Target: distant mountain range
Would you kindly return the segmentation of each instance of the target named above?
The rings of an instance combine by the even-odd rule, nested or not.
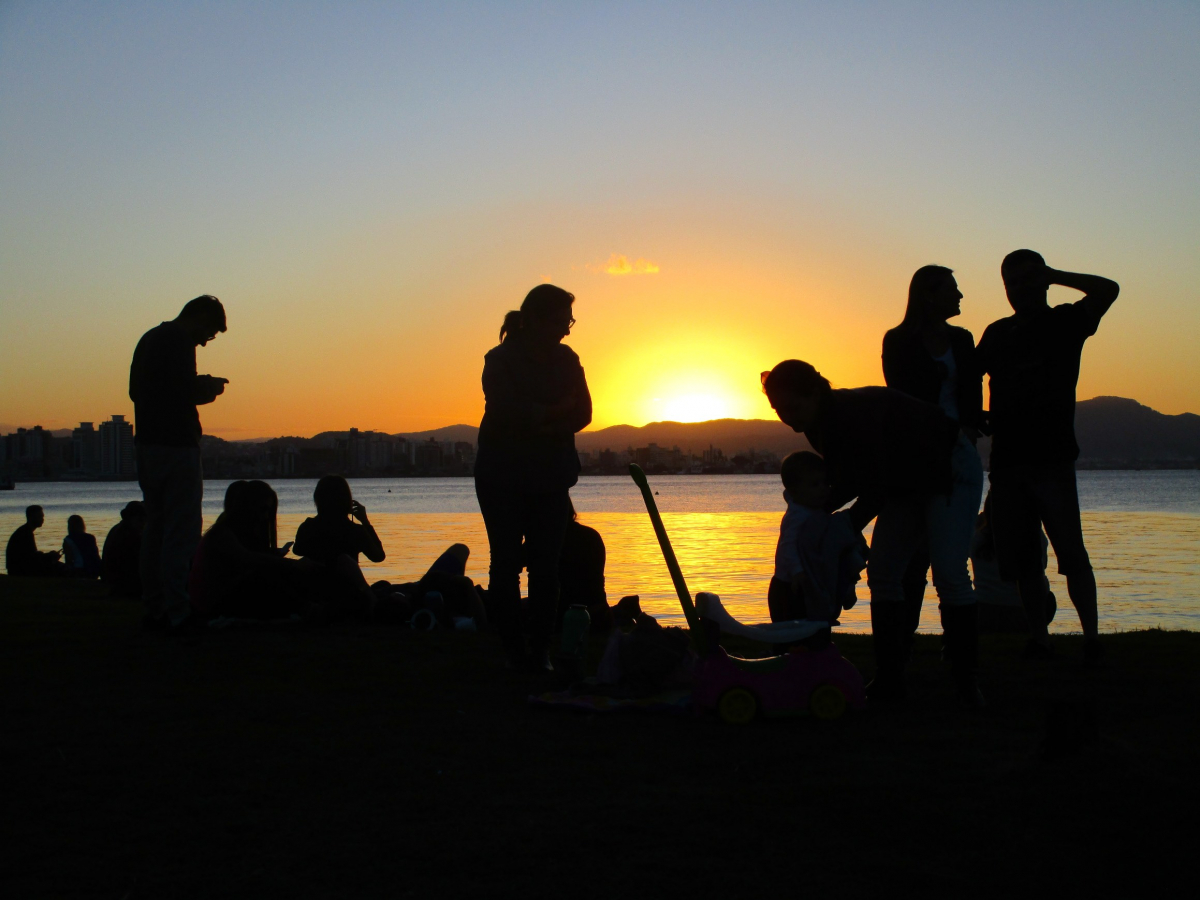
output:
[[[1081,450],[1080,466],[1095,468],[1200,466],[1200,414],[1165,415],[1129,398],[1103,396],[1079,402],[1076,409],[1076,431]],[[655,422],[642,426],[617,425],[576,435],[577,448],[592,452],[648,446],[651,442],[667,449],[675,447],[698,455],[711,445],[724,451],[727,456],[752,448],[782,456],[795,450],[810,449],[805,438],[776,420],[721,419],[697,423]],[[478,427],[460,424],[425,431],[397,434],[411,441],[477,441]],[[317,446],[333,447],[337,438],[346,436],[346,431],[328,431],[303,440]],[[986,438],[979,447],[986,459],[988,446]],[[69,430],[55,430],[55,436],[69,437]]]
[[[1076,409],[1076,431],[1081,450],[1080,466],[1094,468],[1113,467],[1200,466],[1200,414],[1166,415],[1129,398],[1103,396],[1078,402]],[[670,449],[675,446],[698,455],[710,446],[722,449],[727,456],[753,448],[782,456],[797,450],[811,449],[804,437],[776,420],[720,419],[698,423],[655,422],[642,426],[617,425],[576,434],[576,444],[579,450],[595,452],[607,449],[622,450],[628,447],[644,447],[651,443]],[[478,428],[471,425],[455,425],[429,431],[403,434],[409,440],[476,441]],[[327,432],[315,437],[332,440],[346,432]],[[985,438],[979,448],[986,458],[989,447]]]

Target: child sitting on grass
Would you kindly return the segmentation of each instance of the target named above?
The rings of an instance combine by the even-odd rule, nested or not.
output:
[[[772,621],[803,619],[837,624],[841,610],[851,608],[856,601],[855,587],[865,563],[866,543],[846,512],[829,514],[830,485],[824,460],[812,452],[795,452],[783,460],[781,472],[787,509],[782,519],[775,560],[775,571],[769,589],[768,602]]]

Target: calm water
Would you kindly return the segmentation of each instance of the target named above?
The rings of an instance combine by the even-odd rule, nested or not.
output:
[[[1079,481],[1084,530],[1100,589],[1102,627],[1112,630],[1152,627],[1200,629],[1200,471],[1171,472],[1080,472]],[[765,597],[783,503],[778,476],[658,476],[651,483],[691,591],[715,590],[740,620],[766,620]],[[366,566],[368,579],[415,580],[446,545],[459,540],[473,548],[467,574],[486,583],[487,543],[470,479],[353,479],[353,492],[366,506],[389,554],[383,564]],[[571,493],[582,520],[602,532],[608,551],[607,584],[611,603],[624,594],[639,593],[645,610],[668,620],[682,617],[637,487],[626,477],[583,478]],[[42,550],[60,547],[68,515],[78,512],[101,543],[125,502],[141,497],[136,483],[57,483],[19,484],[14,492],[0,492],[0,534],[7,535],[24,520],[24,506],[37,502],[46,508],[47,524],[37,533]],[[299,523],[312,512],[312,481],[288,480],[274,484],[280,498],[279,532],[281,542],[290,539]],[[1078,626],[1052,557],[1049,576],[1062,608],[1053,628],[1074,631]],[[227,481],[208,481],[205,486],[205,525],[216,519]],[[862,603],[842,617],[843,624],[854,631],[867,629],[867,610]],[[922,630],[938,630],[936,604],[930,587]]]

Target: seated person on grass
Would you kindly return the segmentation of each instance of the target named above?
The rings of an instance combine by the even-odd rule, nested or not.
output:
[[[86,524],[80,515],[73,515],[68,518],[68,533],[63,542],[63,551],[70,574],[75,577],[94,579],[101,575],[102,563],[98,546],[94,536],[86,531]]]
[[[58,551],[38,551],[34,532],[44,524],[44,510],[39,504],[26,507],[26,523],[18,527],[11,536],[6,547],[6,569],[10,576],[61,577],[69,574],[67,568],[60,560],[62,553]]]
[[[357,568],[345,558],[325,567],[310,560],[287,559],[286,548],[275,547],[276,494],[262,481],[234,481],[226,491],[223,512],[202,539],[191,568],[189,591],[193,613],[202,620],[224,617],[270,621],[301,614],[317,622],[352,617],[370,619],[375,606],[374,597]]]
[[[340,475],[325,475],[312,493],[313,503],[317,503],[317,515],[306,519],[296,531],[295,553],[327,570],[335,568],[350,573],[365,587],[367,582],[359,566],[359,552],[373,563],[381,563],[388,557],[363,505],[355,500],[348,481]],[[401,624],[422,606],[422,597],[431,592],[441,592],[445,602],[443,610],[434,610],[443,624],[450,625],[454,616],[471,616],[466,610],[477,600],[474,586],[464,574],[469,553],[465,544],[455,544],[438,559],[418,582],[397,585],[381,580],[373,584],[374,608],[373,619],[385,624]]]
[[[842,610],[851,608],[856,601],[855,585],[865,564],[866,543],[846,512],[830,514],[827,510],[831,491],[825,460],[812,452],[796,452],[786,457],[780,469],[787,509],[782,520],[775,558],[775,572],[769,587],[768,602],[772,622],[803,619],[836,623]]]
[[[146,510],[143,502],[136,500],[128,503],[121,511],[121,519],[108,533],[104,541],[102,557],[103,581],[108,585],[110,598],[140,599],[141,595],[140,562],[141,540],[146,521]]]

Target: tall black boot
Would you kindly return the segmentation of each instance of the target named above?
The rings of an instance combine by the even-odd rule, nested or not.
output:
[[[885,703],[903,700],[907,695],[905,679],[905,669],[908,655],[907,612],[902,602],[880,602],[872,601],[870,605],[873,645],[876,664],[875,678],[866,686],[867,698],[873,703]]]
[[[979,652],[978,635],[978,608],[976,603],[963,605],[941,605],[941,617],[947,658],[960,700],[971,708],[982,709],[986,704],[978,685]]]

